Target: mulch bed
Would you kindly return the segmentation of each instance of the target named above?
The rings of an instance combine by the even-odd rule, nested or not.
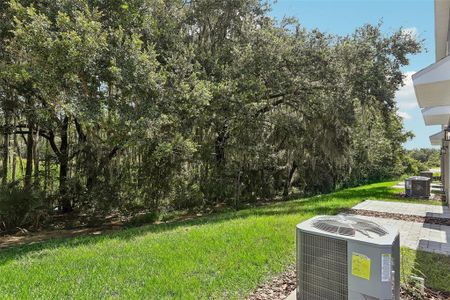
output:
[[[288,268],[285,272],[261,285],[246,299],[248,300],[282,300],[286,298],[295,290],[296,286],[296,277],[295,266],[293,265],[288,267]],[[426,288],[424,292],[421,296],[421,298],[414,296],[410,296],[408,292],[402,288],[401,293],[401,299],[404,300],[431,299],[430,300],[450,300],[450,293],[444,292],[439,292]]]
[[[286,271],[269,281],[257,287],[257,289],[246,299],[251,300],[282,300],[286,298],[295,290],[296,286],[296,278],[295,265],[293,265],[288,267]]]
[[[345,213],[352,214],[367,216],[372,217],[387,218],[391,219],[407,221],[425,223],[440,225],[445,225],[450,226],[450,219],[448,218],[427,217],[410,215],[399,214],[393,213],[379,212],[367,210],[357,209],[350,209],[345,211]]]
[[[450,293],[448,292],[440,292],[434,291],[428,288],[425,288],[424,293],[420,296],[419,297],[411,295],[408,293],[403,289],[401,291],[400,298],[403,300],[415,300],[419,299],[440,300],[449,300],[450,298]]]
[[[432,193],[431,197],[430,195],[430,200],[434,200],[444,202],[446,202],[446,199],[445,194],[437,193]]]

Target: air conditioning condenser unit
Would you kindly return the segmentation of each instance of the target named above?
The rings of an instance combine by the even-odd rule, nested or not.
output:
[[[421,177],[426,177],[430,179],[432,181],[433,179],[433,175],[435,174],[431,171],[421,171],[420,174]]]
[[[418,176],[415,176],[405,179],[405,194],[409,197],[425,198],[429,198],[431,194],[431,180],[427,177]]]
[[[347,215],[339,215],[337,216],[317,216],[297,225],[296,231],[297,253],[297,300],[385,300],[400,299],[400,245],[398,229],[380,225],[369,220]]]

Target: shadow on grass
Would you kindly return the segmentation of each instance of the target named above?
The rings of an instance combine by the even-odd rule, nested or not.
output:
[[[414,269],[420,271],[425,279],[425,285],[431,289],[448,293],[449,298],[450,296],[450,256],[422,251],[417,251],[414,263]]]
[[[421,272],[425,278],[425,282],[426,286],[434,290],[448,292],[450,298],[450,256],[443,254],[432,253],[418,250],[416,253],[414,264],[414,269]],[[434,241],[430,239],[420,239],[418,249],[429,249],[437,251],[445,251],[445,249],[450,249],[450,232],[444,229],[447,227],[442,225],[424,223],[423,227],[433,230],[433,232],[446,236],[439,241]],[[434,216],[437,214],[432,214],[430,215]]]
[[[388,186],[374,186],[361,187],[308,198],[284,202],[280,202],[258,207],[244,209],[239,211],[213,214],[195,219],[162,224],[155,224],[132,228],[125,228],[117,231],[107,232],[101,235],[97,235],[81,236],[73,238],[59,238],[45,241],[34,244],[24,245],[0,250],[0,266],[33,252],[63,248],[71,248],[82,246],[95,244],[106,240],[113,239],[131,240],[143,235],[151,233],[161,233],[174,230],[180,227],[195,226],[199,225],[220,223],[239,219],[243,219],[251,217],[280,217],[292,215],[299,215],[299,221],[303,215],[305,217],[322,214],[327,215],[336,214],[351,207],[361,201],[368,199],[385,199],[392,196],[392,189]]]

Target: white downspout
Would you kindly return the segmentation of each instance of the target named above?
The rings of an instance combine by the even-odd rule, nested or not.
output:
[[[449,173],[450,167],[450,156],[449,141],[445,141],[443,142],[445,151],[443,156],[444,158],[444,168],[443,172],[444,176],[443,178],[445,195],[447,200],[447,203],[450,207],[450,200],[449,202],[450,192],[450,171]]]

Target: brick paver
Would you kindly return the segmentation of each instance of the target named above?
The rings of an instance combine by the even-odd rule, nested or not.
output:
[[[353,207],[353,209],[357,209],[364,210],[381,212],[392,213],[407,215],[411,215],[425,217],[446,218],[450,218],[450,209],[445,206],[434,205],[418,204],[398,202],[392,202],[372,200],[367,200]]]
[[[363,216],[357,217],[375,221],[381,225],[392,226],[398,228],[400,235],[400,239],[401,245],[416,250],[420,250],[448,255],[450,256],[450,226],[400,220]],[[433,205],[391,202],[371,200],[367,200],[353,207],[354,209],[399,214],[425,217],[446,218],[450,218],[450,212],[448,207]]]
[[[401,245],[415,250],[420,250],[437,253],[448,255],[450,256],[450,226],[440,225],[399,220],[381,218],[362,216],[358,216],[358,218],[367,219],[376,222],[381,225],[392,226],[398,228],[400,235],[400,241]]]

